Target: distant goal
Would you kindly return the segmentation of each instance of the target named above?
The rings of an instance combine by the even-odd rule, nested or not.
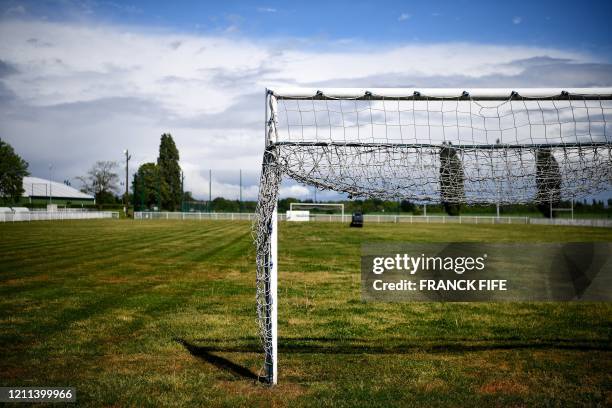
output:
[[[297,213],[298,210],[302,210],[319,209],[326,210],[335,209],[339,212],[342,222],[344,222],[344,204],[340,203],[312,203],[302,202],[304,203],[296,202],[291,202],[290,205],[290,209],[287,214],[287,220],[290,221],[291,214]],[[297,219],[298,217],[294,217]]]
[[[262,376],[271,384],[276,383],[278,371],[277,346],[277,201],[281,179],[286,176],[317,189],[338,191],[352,197],[421,202],[435,201],[453,205],[465,203],[535,203],[552,205],[566,199],[577,199],[610,189],[612,182],[612,88],[546,89],[296,89],[266,90],[265,144],[258,202],[254,227],[257,269],[257,306],[259,327],[265,358]]]

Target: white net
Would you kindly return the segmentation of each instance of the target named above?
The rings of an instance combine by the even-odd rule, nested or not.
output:
[[[259,376],[272,383],[273,362],[272,341],[272,317],[271,306],[273,301],[270,280],[270,273],[274,265],[271,250],[271,238],[273,226],[273,217],[278,197],[278,193],[282,175],[280,168],[277,164],[278,160],[277,152],[267,149],[264,155],[260,185],[260,197],[256,211],[253,232],[256,250],[256,266],[257,270],[256,283],[257,320],[260,337],[265,353],[265,363]]]
[[[306,99],[284,99],[280,94],[277,99],[275,143],[283,173],[300,182],[321,188],[343,192],[355,197],[371,197],[420,201],[452,201],[470,203],[526,203],[549,199],[538,193],[538,180],[561,179],[561,198],[576,198],[608,188],[611,177],[610,144],[612,140],[612,99],[604,96],[557,95],[546,99],[527,99],[509,95],[503,100],[479,100],[464,96],[453,98],[434,98],[423,95],[410,99],[383,97],[375,99],[329,99],[323,94]],[[441,158],[442,146],[446,146],[459,164],[464,194],[443,194],[442,174],[450,171]],[[558,166],[537,166],[536,157],[545,152]],[[536,178],[538,167],[543,171],[556,173]],[[449,174],[449,181],[457,181]]]
[[[347,194],[352,197],[451,203],[546,203],[579,198],[609,189],[612,182],[612,88],[594,90],[522,90],[518,92],[493,90],[455,91],[441,90],[383,90],[379,92],[361,92],[353,90],[268,92],[266,97],[267,113],[267,142],[263,165],[256,221],[254,225],[257,253],[258,310],[262,342],[268,357],[271,348],[269,274],[271,218],[283,174],[303,184]]]

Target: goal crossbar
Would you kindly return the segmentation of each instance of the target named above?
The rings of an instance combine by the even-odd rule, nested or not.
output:
[[[295,88],[287,87],[266,91],[279,100],[291,100],[308,99],[323,100],[328,99],[383,100],[414,100],[439,99],[492,100],[515,99],[574,100],[598,100],[612,95],[612,87],[586,88],[470,88],[465,89],[457,88],[324,88]]]
[[[452,145],[454,148],[461,149],[495,150],[516,149],[551,148],[564,148],[595,147],[599,146],[604,147],[609,145],[609,142],[603,142],[592,141],[588,142],[574,142],[552,143],[524,144],[505,144],[500,143],[492,144],[464,144],[460,143]],[[377,148],[440,148],[440,144],[416,143],[365,143],[343,142],[319,142],[297,141],[278,141],[273,144],[277,146],[300,146],[323,147],[354,147]]]

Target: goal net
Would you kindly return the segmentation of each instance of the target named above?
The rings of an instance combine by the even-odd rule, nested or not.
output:
[[[266,141],[254,231],[257,254],[257,295],[259,328],[266,357],[263,375],[268,382],[276,383],[276,272],[276,205],[280,183],[284,176],[319,189],[336,191],[352,197],[457,204],[468,203],[556,203],[566,199],[577,199],[609,189],[612,182],[612,88],[589,88],[585,89],[476,89],[468,90],[446,89],[283,89],[266,91]]]
[[[316,210],[328,211],[333,210],[340,213],[341,220],[344,221],[344,204],[340,203],[319,203],[297,202],[290,202],[290,211],[295,211],[296,209],[309,210],[313,209]]]

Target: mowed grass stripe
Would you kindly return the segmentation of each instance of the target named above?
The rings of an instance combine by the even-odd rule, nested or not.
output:
[[[0,224],[0,231],[7,236],[7,240],[3,240],[5,246],[0,246],[0,248],[8,248],[12,251],[26,249],[31,250],[43,247],[47,250],[57,249],[67,245],[80,244],[85,244],[90,240],[91,234],[90,228],[85,228],[84,224],[88,221],[77,221],[70,223],[60,223],[48,222],[42,226],[32,222],[27,237],[35,241],[30,245],[25,244],[21,245],[17,244],[24,237],[19,235],[19,233],[23,234],[24,230],[17,228],[17,224]],[[95,232],[100,235],[100,238],[105,237],[116,247],[120,247],[126,242],[135,238],[130,230],[119,229],[103,224],[105,228],[101,228]],[[186,234],[184,229],[178,229],[171,222],[167,222],[165,226],[159,225],[154,228],[139,229],[139,237],[154,240],[168,240],[173,241],[167,236],[163,237],[158,234],[162,230],[167,231],[169,236],[173,229],[178,234]],[[204,221],[200,223],[201,228],[208,230],[222,230],[223,226],[214,226]],[[59,229],[65,229],[70,231],[70,235],[60,235],[53,233]],[[197,230],[192,233],[196,234]]]
[[[359,261],[361,243],[379,241],[486,242],[609,241],[612,235],[607,229],[513,226],[369,224],[359,231],[340,224],[280,224],[279,261],[279,315],[280,385],[270,390],[231,370],[232,364],[257,373],[263,360],[256,334],[254,294],[255,284],[254,257],[249,222],[151,221],[107,220],[103,221],[0,226],[0,234],[12,236],[11,242],[2,241],[0,256],[0,347],[5,358],[0,359],[0,384],[5,385],[36,384],[77,386],[80,406],[347,406],[478,405],[482,406],[605,405],[610,398],[612,311],[611,304],[551,303],[468,304],[420,303],[396,304],[362,303],[360,296]]]
[[[69,268],[86,260],[84,264],[95,263],[102,259],[107,259],[111,253],[124,257],[126,252],[135,253],[140,250],[146,249],[150,251],[149,256],[164,256],[164,252],[159,247],[166,243],[174,243],[178,241],[193,242],[197,245],[202,245],[201,238],[208,236],[215,238],[215,234],[224,230],[224,226],[217,226],[207,229],[205,224],[201,231],[197,230],[187,233],[183,230],[174,230],[170,228],[165,228],[161,231],[149,231],[141,236],[135,236],[128,231],[121,240],[110,235],[102,234],[101,239],[114,237],[110,239],[105,239],[108,243],[101,248],[98,242],[81,238],[75,241],[78,251],[73,256],[65,257],[60,249],[66,245],[51,245],[42,258],[38,251],[18,251],[10,254],[2,264],[3,269],[10,270],[19,265],[24,267],[39,266],[33,273],[49,270],[50,271]]]
[[[236,239],[226,243],[218,238],[218,232],[225,228],[223,224],[215,223],[213,224],[204,225],[207,229],[202,228],[202,224],[197,224],[197,230],[187,234],[182,228],[176,231],[164,225],[161,231],[165,234],[165,238],[153,237],[150,241],[156,240],[157,246],[166,242],[172,242],[176,241],[178,237],[195,246],[205,246],[210,247],[209,242],[203,241],[202,238],[208,235],[215,244],[206,254],[213,252],[221,246],[227,246],[236,241]],[[97,268],[95,272],[98,275],[104,275],[106,270],[112,269],[112,267],[121,262],[121,257],[126,254],[118,254],[110,258],[106,254],[98,257],[87,257],[91,263],[97,263]],[[61,294],[49,287],[37,291],[33,290],[31,294],[35,297],[41,299],[58,297]],[[85,306],[93,309],[100,309],[100,306],[109,304],[108,299],[103,298]],[[69,315],[64,315],[59,317],[60,320],[74,320],[80,311],[71,310]],[[138,293],[142,285],[138,287],[130,286],[129,291]],[[78,264],[77,268],[82,269],[90,263],[85,264]],[[245,232],[242,236],[238,236],[238,240],[243,239],[249,232]],[[138,240],[141,246],[150,246],[146,243],[143,244],[143,240]],[[54,267],[54,263],[46,265],[45,269]],[[191,252],[192,248],[187,248],[187,251]],[[115,245],[124,245],[123,242]],[[158,250],[156,253],[164,254]],[[60,264],[55,264],[55,266],[63,266]],[[170,252],[171,258],[174,253]],[[106,260],[103,262],[99,261],[102,259]],[[127,241],[131,241],[130,237]],[[163,254],[163,258],[167,257]],[[24,289],[32,289],[28,287]]]

